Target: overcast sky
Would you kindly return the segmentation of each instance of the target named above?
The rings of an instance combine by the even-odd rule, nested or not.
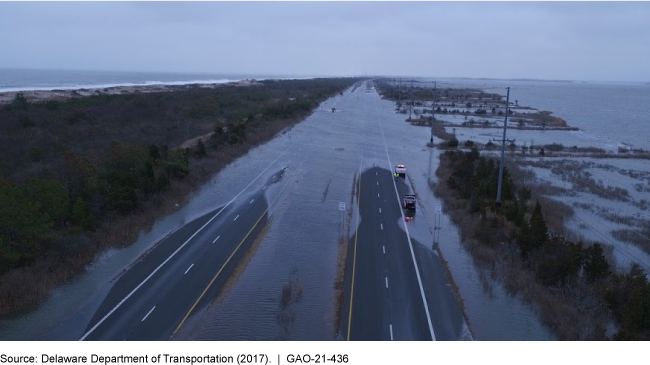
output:
[[[650,2],[621,3],[617,2],[354,2],[224,2],[176,3],[166,2],[20,3],[0,2],[0,31],[2,35],[0,67],[134,71],[153,71],[328,76],[370,74],[457,77],[518,78],[619,81],[650,81]]]

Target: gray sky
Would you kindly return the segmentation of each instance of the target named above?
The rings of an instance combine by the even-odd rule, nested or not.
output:
[[[337,76],[367,74],[454,77],[519,78],[650,82],[650,2],[392,2],[206,2],[194,3],[122,2],[64,3],[0,2],[1,67],[136,71],[154,71]]]

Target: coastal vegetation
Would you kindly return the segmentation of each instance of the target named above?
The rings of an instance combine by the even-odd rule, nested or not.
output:
[[[141,229],[147,229],[157,218],[174,210],[188,195],[215,173],[254,146],[269,140],[278,133],[305,118],[326,98],[338,94],[359,80],[350,78],[335,79],[287,80],[269,80],[251,83],[247,86],[228,84],[208,89],[197,86],[173,87],[173,92],[130,93],[114,95],[99,91],[92,95],[61,100],[30,101],[23,93],[17,93],[12,102],[0,107],[0,315],[5,316],[32,308],[48,296],[51,289],[82,272],[98,253],[106,249],[131,244]]]
[[[506,113],[506,100],[500,95],[496,93],[489,93],[479,89],[467,88],[433,88],[426,86],[419,86],[420,82],[408,80],[403,83],[397,82],[393,79],[381,79],[374,83],[384,99],[395,101],[399,113],[405,114],[409,113],[409,109],[417,116],[428,114],[435,114],[443,116],[464,116],[464,122],[455,124],[456,127],[482,128],[503,128],[498,123],[502,122]],[[517,129],[538,129],[577,130],[577,128],[569,127],[564,119],[552,115],[551,111],[540,111],[530,107],[520,106],[517,100],[510,102],[508,112],[510,123],[515,124]],[[425,117],[415,122],[421,125],[428,124]]]
[[[451,150],[443,153],[437,173],[440,182],[431,186],[437,196],[442,198],[453,221],[460,227],[464,243],[478,266],[503,283],[510,293],[519,295],[534,306],[543,322],[562,340],[650,340],[650,285],[643,270],[636,264],[626,271],[616,271],[606,256],[606,249],[599,243],[581,242],[561,233],[564,219],[573,214],[571,210],[544,209],[552,200],[542,198],[525,186],[519,185],[512,179],[508,169],[504,170],[502,201],[500,206],[495,205],[498,170],[498,160],[480,155],[478,149],[474,148],[470,151]],[[547,217],[553,217],[554,223],[548,224]]]
[[[589,168],[605,166],[583,159],[648,159],[648,150],[619,148],[618,152],[591,147],[565,146],[559,143],[531,146],[508,143],[506,150],[509,157],[504,172],[501,205],[496,204],[499,163],[494,152],[500,152],[500,144],[490,141],[485,144],[469,140],[458,141],[455,128],[503,128],[495,121],[504,119],[505,102],[498,104],[497,97],[484,94],[481,101],[477,90],[459,89],[443,94],[440,89],[424,93],[415,88],[397,86],[392,81],[378,84],[383,97],[396,102],[397,112],[403,113],[420,108],[415,117],[406,121],[413,125],[431,128],[433,135],[443,140],[428,146],[448,150],[441,155],[437,183],[430,183],[431,190],[444,201],[446,210],[460,231],[463,244],[471,255],[482,277],[488,277],[502,283],[508,292],[529,302],[544,324],[561,340],[650,340],[650,286],[645,271],[637,264],[627,267],[618,267],[613,256],[614,246],[585,240],[571,232],[564,224],[575,215],[574,207],[594,211],[593,204],[572,205],[548,197],[586,195],[631,205],[643,211],[648,208],[646,200],[634,197],[625,187],[607,185],[590,174]],[[509,120],[518,129],[551,129],[570,130],[565,121],[548,112],[520,106],[516,102],[511,106]],[[618,224],[629,226],[610,232],[615,239],[636,244],[648,251],[647,222],[638,217],[622,216],[605,209],[594,213]],[[543,168],[573,188],[567,189],[537,179],[534,172],[524,167]],[[644,172],[620,170],[621,174],[639,179]],[[636,183],[633,188],[641,193],[646,190],[645,183]]]

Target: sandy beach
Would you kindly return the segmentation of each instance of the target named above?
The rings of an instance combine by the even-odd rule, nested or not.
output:
[[[224,83],[189,84],[181,85],[170,85],[164,84],[142,85],[116,86],[101,88],[57,89],[49,90],[28,90],[22,91],[0,92],[0,105],[11,103],[19,92],[23,94],[29,102],[39,102],[51,100],[63,100],[76,97],[84,97],[94,95],[112,95],[136,93],[168,92],[189,89],[203,88],[206,89],[213,89],[226,85],[249,86],[259,83],[254,79],[247,79],[239,81]]]

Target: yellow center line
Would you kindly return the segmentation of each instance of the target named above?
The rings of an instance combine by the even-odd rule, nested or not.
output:
[[[214,283],[225,267],[233,257],[245,241],[266,214],[272,205],[278,198],[291,180],[290,177],[287,182],[259,218],[254,225],[248,232],[228,258],[210,282],[206,287],[187,313],[170,336],[170,338],[174,336],[191,314],[212,285]]]
[[[361,185],[361,164],[360,166],[360,171],[358,185],[357,208],[356,220],[357,228],[355,235],[354,249],[353,258],[353,266],[351,282],[351,288],[348,323],[347,337],[347,341],[350,341],[350,335],[352,319],[353,301],[354,288],[355,278],[356,260],[357,246],[359,230],[359,215],[360,207]]]

